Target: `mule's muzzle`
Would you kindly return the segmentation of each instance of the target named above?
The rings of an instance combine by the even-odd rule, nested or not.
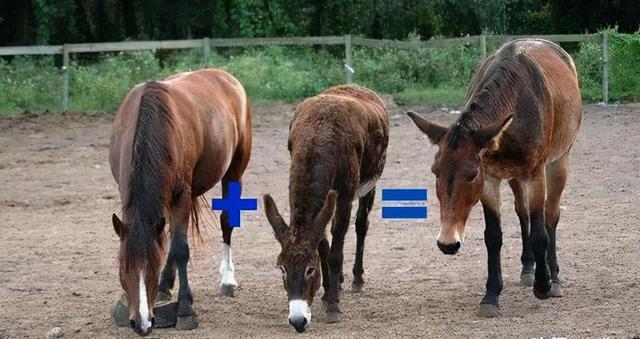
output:
[[[437,241],[437,245],[440,250],[445,254],[449,255],[453,255],[457,253],[461,245],[460,241],[457,241],[451,244],[445,244],[439,241]]]
[[[300,333],[304,332],[308,325],[308,320],[304,317],[294,317],[296,318],[291,318],[289,319],[289,323],[293,326],[298,333]]]
[[[144,336],[148,335],[152,332],[153,326],[154,323],[155,325],[155,318],[151,318],[152,326],[146,329],[147,330],[142,330],[141,323],[134,321],[136,320],[131,319],[129,323],[130,326],[137,335]]]

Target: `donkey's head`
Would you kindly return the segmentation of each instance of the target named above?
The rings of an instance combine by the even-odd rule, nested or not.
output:
[[[277,259],[277,266],[281,270],[284,287],[287,292],[289,304],[289,323],[299,332],[303,332],[310,323],[311,319],[311,312],[310,308],[314,297],[320,286],[321,282],[320,260],[318,252],[318,245],[325,237],[325,230],[334,213],[336,201],[336,191],[330,191],[327,195],[322,208],[308,224],[287,226],[279,212],[274,201],[269,194],[264,196],[265,213],[274,231],[276,238],[281,246],[282,250]]]
[[[482,150],[496,148],[502,134],[508,127],[512,120],[512,116],[497,124],[477,129],[471,129],[461,121],[448,128],[430,122],[413,112],[407,112],[409,116],[421,131],[427,135],[431,142],[439,147],[436,155],[431,170],[436,177],[436,191],[440,206],[440,216],[441,227],[437,240],[437,245],[444,254],[456,254],[463,238],[465,224],[472,208],[479,200],[483,191],[484,175],[481,160]]]
[[[141,335],[148,335],[151,331],[155,320],[153,311],[154,301],[157,293],[160,269],[160,262],[162,255],[163,232],[166,220],[162,218],[153,228],[134,227],[121,221],[114,213],[112,219],[115,232],[120,237],[119,260],[119,275],[121,284],[125,292],[128,305],[130,326],[135,332]]]

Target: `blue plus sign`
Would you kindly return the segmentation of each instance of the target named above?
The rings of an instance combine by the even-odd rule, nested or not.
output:
[[[239,182],[228,182],[228,193],[226,198],[220,199],[212,199],[212,209],[226,211],[229,216],[228,220],[231,227],[240,227],[241,213],[242,210],[257,210],[257,199],[253,198],[241,199],[241,186]]]

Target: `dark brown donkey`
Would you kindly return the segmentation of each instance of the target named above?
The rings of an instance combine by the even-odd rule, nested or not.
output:
[[[363,260],[364,242],[368,227],[368,218],[375,196],[375,185],[384,168],[388,138],[388,119],[384,103],[373,91],[354,85],[345,85],[331,88],[299,104],[290,126],[288,146],[291,156],[290,179],[289,184],[290,218],[289,227],[284,221],[270,195],[264,195],[265,213],[282,248],[276,264],[282,270],[284,285],[289,299],[289,322],[299,332],[304,331],[311,321],[310,305],[320,285],[320,267],[322,271],[322,283],[325,293],[322,299],[328,303],[328,322],[338,322],[340,317],[339,296],[342,275],[344,238],[349,224],[353,199],[359,199],[355,225],[357,237],[356,257],[353,269],[353,291],[360,291],[363,284]],[[333,215],[331,248],[325,236],[325,228]]]
[[[144,335],[150,333],[153,323],[153,305],[155,299],[170,299],[177,267],[179,280],[177,329],[193,329],[197,324],[192,306],[192,297],[187,278],[187,265],[189,258],[187,230],[191,220],[196,231],[198,218],[197,199],[222,179],[223,195],[227,195],[229,181],[240,181],[249,160],[251,148],[251,112],[244,89],[236,79],[223,70],[208,69],[174,75],[163,81],[151,81],[137,86],[127,95],[117,113],[112,131],[110,147],[110,164],[113,175],[118,184],[122,202],[123,221],[113,214],[113,227],[120,238],[119,261],[120,280],[128,301],[130,324],[137,333]],[[225,246],[221,267],[223,291],[231,292],[235,284],[230,244],[232,230],[226,213],[221,214],[221,224]],[[160,275],[163,254],[165,215],[170,223],[171,244],[164,269]]]
[[[496,316],[498,312],[498,298],[503,286],[500,261],[502,234],[500,223],[500,182],[507,179],[515,195],[515,208],[521,224],[523,249],[521,281],[529,286],[533,284],[534,293],[539,299],[562,296],[556,252],[556,232],[560,211],[560,200],[569,172],[569,152],[575,140],[581,122],[582,106],[575,66],[570,56],[558,46],[545,40],[525,39],[507,43],[480,66],[469,88],[468,100],[458,121],[449,128],[438,126],[409,111],[409,116],[439,149],[431,169],[436,177],[436,190],[440,204],[441,228],[436,244],[446,254],[455,254],[460,246],[466,221],[472,207],[480,200],[483,208],[486,226],[484,234],[488,255],[488,275],[486,294],[481,302],[480,316]]]

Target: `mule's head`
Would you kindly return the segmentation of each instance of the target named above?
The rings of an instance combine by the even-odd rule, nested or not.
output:
[[[152,228],[133,227],[129,224],[125,224],[114,214],[112,218],[114,229],[120,239],[119,257],[119,275],[121,284],[125,292],[128,304],[130,326],[137,334],[146,335],[151,332],[155,320],[153,311],[154,301],[157,293],[160,268],[160,261],[162,254],[162,246],[164,233],[165,219],[163,218]]]
[[[459,249],[463,240],[465,224],[472,208],[479,200],[482,194],[484,178],[483,168],[481,164],[481,157],[484,150],[496,147],[502,134],[508,127],[512,120],[512,116],[497,124],[479,129],[472,129],[460,121],[448,128],[430,122],[413,112],[407,112],[409,116],[421,131],[426,134],[431,142],[439,147],[431,168],[432,173],[436,176],[436,191],[440,206],[440,219],[441,227],[437,240],[437,245],[444,254],[455,254]]]
[[[276,238],[281,246],[282,250],[277,259],[277,265],[282,274],[284,288],[287,292],[289,307],[289,323],[299,332],[303,332],[310,323],[311,319],[311,311],[310,307],[321,283],[321,271],[318,247],[320,241],[324,239],[326,226],[332,217],[334,212],[336,201],[336,191],[330,191],[327,196],[321,209],[308,225],[287,225],[278,211],[274,201],[269,194],[264,196],[265,212],[269,222],[273,228]]]

